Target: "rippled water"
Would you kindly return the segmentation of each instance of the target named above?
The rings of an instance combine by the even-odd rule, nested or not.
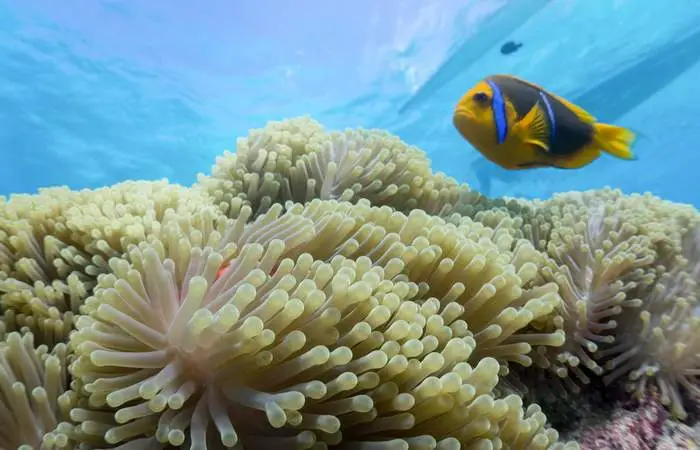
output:
[[[208,171],[216,155],[235,145],[235,137],[270,120],[309,113],[329,127],[363,126],[387,128],[429,152],[434,167],[493,195],[547,196],[556,191],[613,185],[628,191],[650,191],[673,200],[700,204],[700,190],[695,182],[698,132],[694,122],[700,115],[700,95],[693,81],[700,77],[700,11],[693,0],[674,0],[674,9],[661,2],[569,0],[454,0],[325,2],[320,0],[210,1],[203,7],[187,0],[117,1],[72,0],[70,9],[61,3],[38,0],[0,0],[0,147],[7,163],[0,165],[0,194],[31,192],[42,186],[66,184],[74,188],[93,187],[136,178],[192,183],[198,171]],[[604,158],[580,171],[542,170],[516,173],[503,171],[486,162],[459,137],[449,121],[453,105],[464,90],[485,75],[497,72],[513,73],[543,85],[583,105],[601,120],[614,121],[643,133],[637,149],[640,160],[631,163]],[[503,56],[497,50],[508,39],[523,41],[526,45],[513,55]]]

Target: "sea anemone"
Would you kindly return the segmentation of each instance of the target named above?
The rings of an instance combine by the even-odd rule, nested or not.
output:
[[[43,189],[37,196],[14,195],[0,206],[0,288],[3,319],[10,330],[31,329],[38,342],[52,345],[58,342],[65,342],[82,303],[94,287],[98,276],[109,271],[108,258],[122,256],[128,246],[159,235],[163,224],[177,218],[219,213],[202,193],[162,181],[121,182],[114,186],[92,190],[72,191],[66,188]]]
[[[229,217],[235,217],[243,204],[251,205],[256,215],[264,212],[273,204],[290,202],[305,203],[313,199],[350,201],[355,202],[360,199],[370,200],[374,205],[387,205],[404,212],[419,208],[432,214],[445,215],[455,212],[462,214],[470,213],[484,204],[484,197],[442,173],[433,173],[425,153],[383,130],[348,129],[342,132],[327,132],[316,122],[307,117],[299,117],[279,122],[269,122],[264,129],[251,130],[247,138],[238,140],[236,154],[227,152],[217,160],[210,176],[199,174],[197,189],[207,192]]]
[[[566,375],[573,374],[577,382],[587,384],[591,381],[589,374],[600,376],[604,371],[595,358],[599,347],[616,343],[617,325],[616,318],[622,314],[635,314],[642,302],[636,295],[636,290],[650,284],[654,280],[653,265],[656,256],[649,238],[639,233],[634,221],[622,218],[626,211],[613,203],[601,201],[584,208],[572,203],[564,211],[549,238],[547,245],[547,264],[539,271],[543,278],[557,283],[563,300],[559,311],[567,337],[566,344],[554,360],[558,362],[552,368],[557,375],[567,381],[570,388],[575,391],[579,389],[576,382]]]
[[[461,332],[434,321],[440,305],[434,300],[415,304],[416,286],[405,282],[392,282],[367,258],[349,260],[339,256],[324,264],[307,256],[279,261],[280,241],[273,241],[266,250],[258,244],[243,245],[231,262],[231,269],[215,282],[215,273],[224,258],[210,249],[193,249],[184,280],[178,281],[173,260],[161,258],[165,249],[147,245],[130,251],[131,264],[117,258],[110,261],[114,275],[102,279],[95,296],[89,299],[71,342],[78,356],[70,371],[80,380],[86,407],[73,409],[72,417],[85,424],[80,431],[100,430],[109,445],[144,436],[149,442],[207,448],[215,441],[230,447],[240,441],[246,448],[267,448],[271,445],[285,445],[289,448],[310,448],[316,443],[376,443],[392,449],[410,445],[473,445],[499,438],[498,428],[513,429],[513,442],[532,442],[536,448],[545,448],[556,439],[532,409],[523,416],[517,396],[498,400],[489,394],[498,379],[498,362],[485,357],[474,368],[465,362],[477,344],[465,327]],[[280,263],[271,277],[265,263]],[[113,422],[105,420],[104,411],[113,411]],[[146,438],[154,428],[155,438]]]
[[[400,448],[411,445],[481,445],[510,441],[515,448],[546,448],[558,438],[537,408],[523,408],[518,396],[498,398],[492,392],[508,360],[528,365],[529,342],[541,345],[560,344],[562,335],[518,335],[518,330],[535,318],[551,312],[559,298],[550,290],[525,293],[515,288],[535,267],[520,266],[523,253],[511,256],[516,264],[509,270],[492,240],[479,244],[459,235],[445,221],[417,212],[408,216],[363,204],[313,201],[305,208],[295,204],[282,216],[276,206],[247,226],[243,215],[227,226],[238,231],[207,240],[215,247],[193,245],[187,235],[168,227],[171,238],[133,246],[124,259],[110,259],[111,274],[101,277],[94,296],[87,300],[70,343],[77,356],[71,367],[80,401],[70,416],[79,423],[75,434],[95,443],[141,442],[145,445],[232,445],[239,441],[248,449],[275,444],[307,449],[315,445],[379,445]],[[265,240],[267,236],[305,236],[295,240]],[[472,279],[469,286],[452,280]],[[439,270],[431,277],[436,265],[452,271]],[[226,259],[226,271],[218,272]],[[442,286],[433,293],[429,286]]]
[[[0,343],[0,426],[0,448],[6,449],[15,448],[54,449],[61,450],[73,448],[70,439],[71,426],[66,422],[71,405],[70,399],[65,393],[68,382],[66,367],[67,352],[65,344],[57,344],[51,351],[44,344],[36,347],[32,333],[10,332]]]
[[[603,378],[608,384],[627,374],[627,388],[639,397],[644,396],[651,384],[658,389],[661,402],[669,407],[672,413],[681,420],[688,416],[681,391],[685,390],[700,399],[698,380],[700,373],[700,316],[697,309],[700,304],[700,291],[697,281],[700,277],[700,225],[696,225],[681,237],[682,257],[657,278],[652,285],[643,287],[638,294],[643,300],[640,314],[627,316],[622,324],[624,332],[617,345],[604,351],[602,355],[608,358],[606,367],[610,372]]]

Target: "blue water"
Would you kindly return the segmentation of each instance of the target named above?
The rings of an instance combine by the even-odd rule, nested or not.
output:
[[[357,0],[353,2],[258,0],[211,0],[200,4],[186,0],[112,1],[72,0],[68,3],[43,0],[0,0],[0,189],[0,193],[33,192],[44,186],[96,187],[130,179],[165,179],[189,185],[198,172],[207,172],[218,153],[235,147],[235,138],[270,121],[308,113],[330,128],[363,126],[386,128],[428,152],[434,167],[491,195],[548,196],[557,191],[614,186],[629,192],[650,191],[671,200],[700,205],[700,189],[695,179],[699,164],[700,96],[695,80],[700,78],[700,11],[695,0],[673,0],[673,9],[665,2],[630,0]],[[514,73],[576,101],[600,119],[627,126],[643,134],[636,147],[639,160],[625,163],[605,156],[583,170],[506,172],[489,163],[460,138],[450,123],[452,109],[459,96],[481,77],[493,73]],[[526,43],[516,54],[501,56],[499,46],[511,38]]]

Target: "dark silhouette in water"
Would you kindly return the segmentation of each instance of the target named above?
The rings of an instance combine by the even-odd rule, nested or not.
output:
[[[521,47],[523,46],[523,43],[517,43],[513,41],[507,41],[507,42],[503,44],[500,50],[501,53],[505,55],[514,53],[515,52]]]
[[[480,25],[480,32],[473,34],[464,40],[439,67],[435,72],[397,111],[400,115],[416,108],[427,101],[440,89],[449,83],[470,67],[484,55],[491,51],[501,42],[509,36],[524,23],[544,8],[551,4],[552,0],[528,0],[524,1],[509,2],[508,7],[501,8]]]

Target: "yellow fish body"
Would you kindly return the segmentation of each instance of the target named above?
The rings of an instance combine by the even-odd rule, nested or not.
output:
[[[461,98],[456,106],[453,117],[453,124],[466,140],[488,159],[506,169],[514,170],[539,167],[555,167],[565,169],[580,168],[596,160],[604,151],[616,157],[627,160],[636,159],[630,148],[636,135],[631,131],[622,127],[597,122],[593,116],[580,107],[534,84],[509,75],[494,75],[486,78],[478,83]]]

